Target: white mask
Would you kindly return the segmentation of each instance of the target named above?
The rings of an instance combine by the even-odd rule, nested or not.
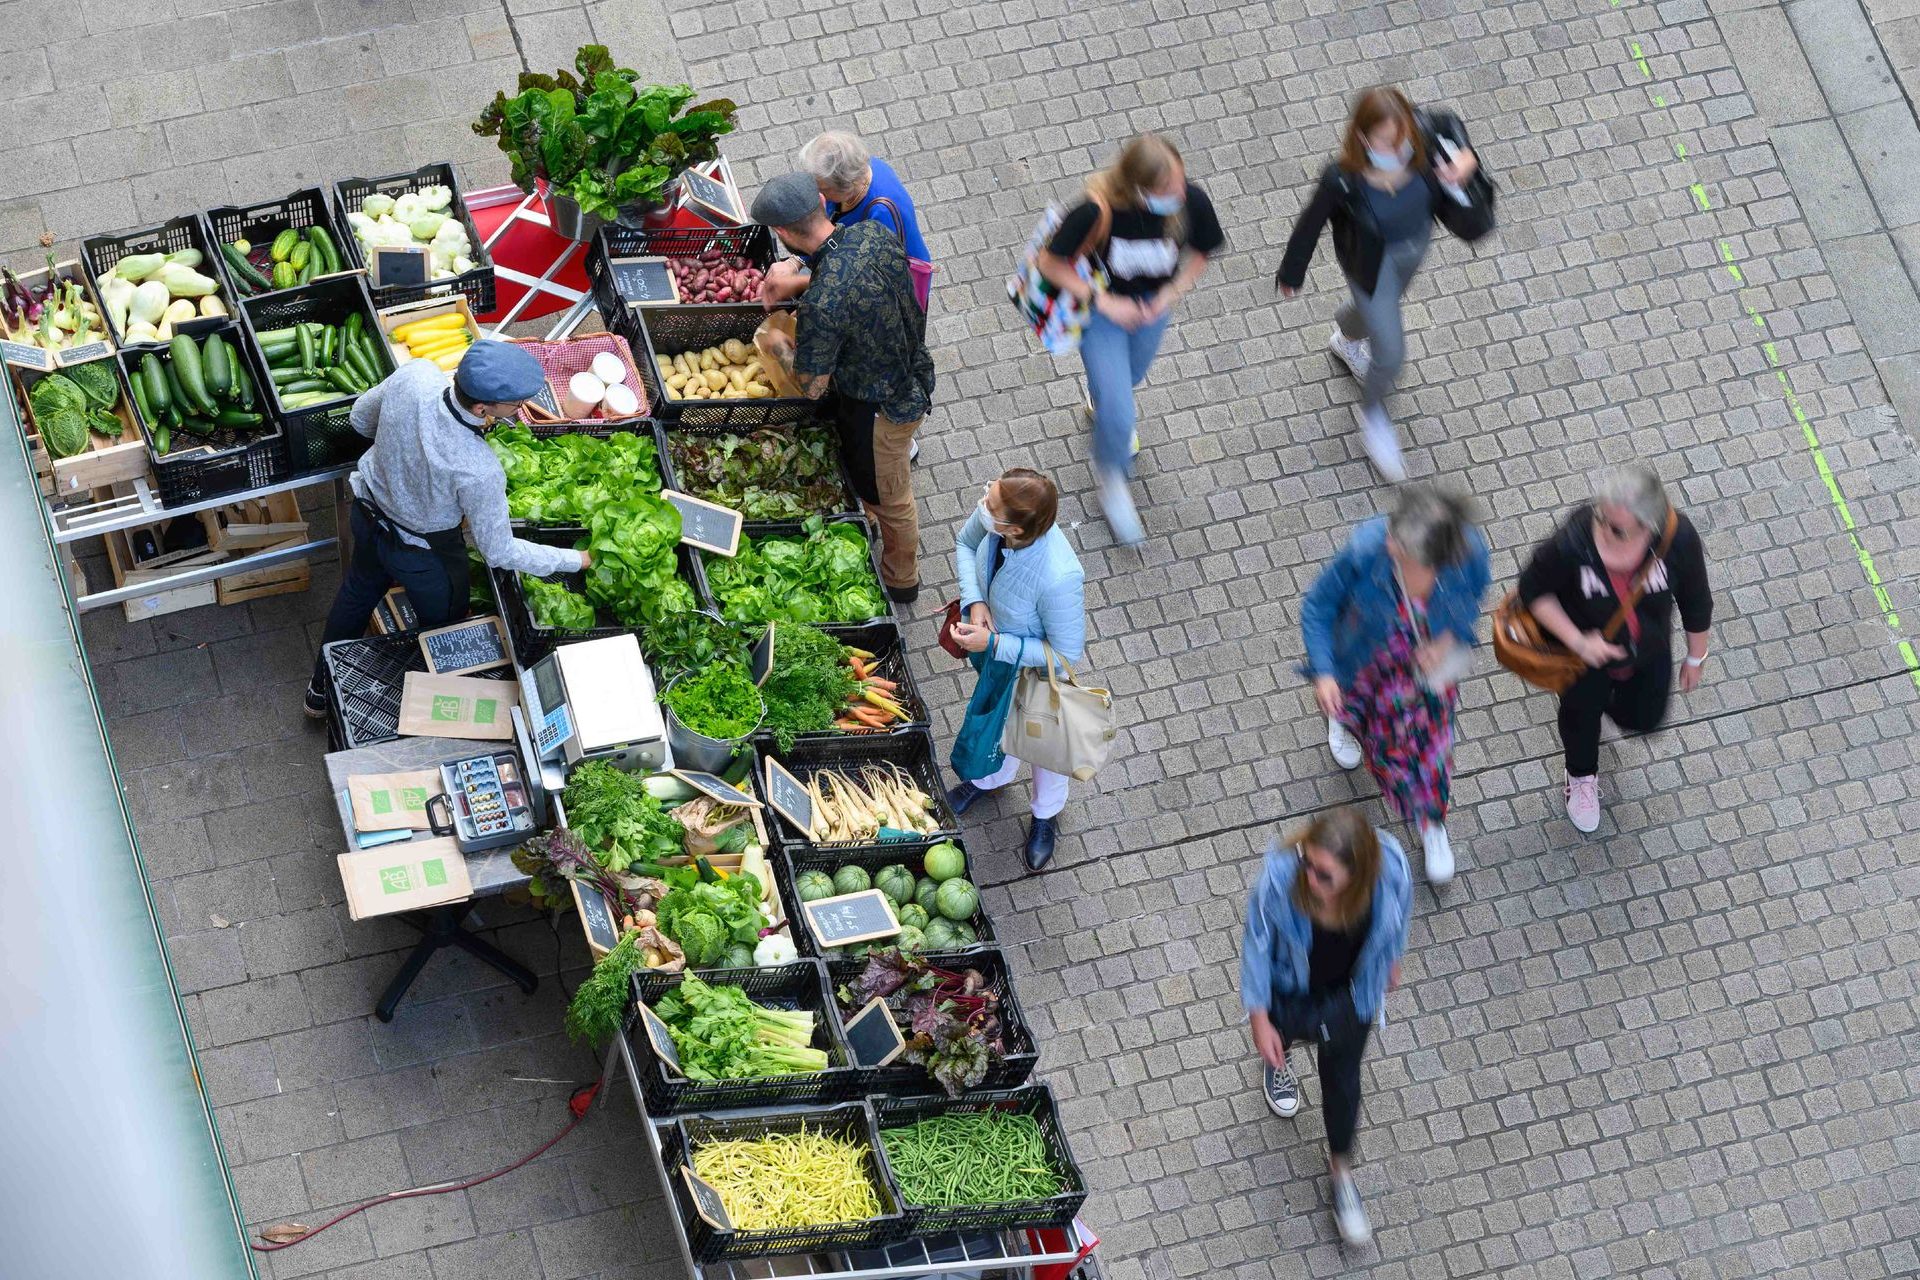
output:
[[[1370,166],[1382,172],[1391,173],[1400,171],[1410,160],[1413,154],[1411,142],[1402,142],[1394,152],[1383,152],[1370,147],[1366,149]]]

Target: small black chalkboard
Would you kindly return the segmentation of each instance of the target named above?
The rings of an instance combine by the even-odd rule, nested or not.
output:
[[[597,955],[604,955],[618,945],[620,930],[611,906],[603,893],[591,887],[583,888],[579,881],[569,881],[576,908],[579,912],[589,947]]]
[[[878,1068],[889,1064],[905,1050],[905,1042],[899,1028],[883,999],[875,998],[844,1024],[845,1036],[856,1066]]]
[[[377,287],[400,286],[416,286],[428,283],[430,271],[430,250],[425,246],[381,246],[373,248],[369,269],[372,282]]]
[[[805,786],[774,759],[770,755],[766,761],[765,777],[768,803],[799,830],[804,838],[812,840],[814,809],[811,795]]]
[[[631,257],[609,259],[616,289],[622,300],[633,306],[653,306],[674,304],[680,300],[678,285],[668,259],[664,257]]]
[[[559,401],[551,382],[543,382],[538,391],[531,399],[532,403],[540,407],[555,418],[562,418],[563,416]]]
[[[649,1042],[662,1061],[664,1067],[674,1076],[684,1075],[678,1056],[677,1045],[664,1021],[646,1004],[640,1003],[638,1007],[642,1023]]]
[[[59,353],[59,361],[64,368],[108,357],[112,354],[112,348],[104,341],[96,341],[67,348]]]
[[[507,666],[511,660],[506,649],[506,638],[499,617],[486,615],[422,633],[419,638],[429,672],[446,675],[457,675]]]
[[[376,607],[373,621],[377,632],[389,635],[416,628],[418,624],[418,615],[402,587],[395,586],[388,591]]]
[[[749,658],[750,675],[756,686],[763,686],[770,675],[773,668],[775,651],[775,623],[769,622],[762,636],[754,645]]]
[[[901,929],[889,898],[882,890],[868,889],[861,892],[814,900],[802,904],[816,939],[822,947],[840,947],[897,935]]]
[[[685,1181],[693,1200],[694,1207],[699,1216],[718,1229],[731,1230],[732,1224],[719,1193],[697,1175],[690,1166],[681,1166]]]
[[[737,197],[725,182],[717,178],[689,169],[682,173],[681,178],[688,202],[737,226],[746,222],[746,216],[737,203]]]
[[[36,345],[12,341],[0,341],[0,358],[6,363],[32,369],[46,370],[53,368],[53,358],[51,353]]]
[[[711,773],[676,768],[672,774],[723,805],[750,808],[761,808],[761,800],[734,787],[722,778]]]
[[[727,557],[736,555],[744,518],[739,511],[671,490],[663,490],[660,496],[679,511],[682,521],[681,542]]]

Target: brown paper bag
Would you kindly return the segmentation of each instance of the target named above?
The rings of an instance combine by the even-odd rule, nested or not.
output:
[[[338,855],[338,863],[352,920],[358,920],[466,900],[473,895],[465,860],[452,838],[441,838],[404,842]]]
[[[797,322],[795,313],[788,311],[777,311],[768,314],[754,334],[754,344],[761,354],[764,374],[777,396],[784,398],[801,398],[805,395],[798,383],[772,353],[766,336],[772,333],[783,333],[790,339],[797,339]]]
[[[513,736],[509,712],[518,702],[517,682],[413,672],[405,674],[397,730],[402,736],[431,736],[487,740],[507,740]]]
[[[441,789],[441,778],[437,771],[423,770],[385,774],[351,775],[347,780],[355,830],[369,832],[406,829],[425,830],[430,826],[425,809],[427,799]]]

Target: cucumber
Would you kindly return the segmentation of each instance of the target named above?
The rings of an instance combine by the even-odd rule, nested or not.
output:
[[[140,382],[144,385],[147,403],[150,407],[148,418],[149,423],[157,421],[158,417],[168,414],[171,401],[170,389],[163,362],[157,355],[150,353],[144,357],[140,372]]]
[[[367,366],[365,355],[357,345],[350,342],[346,344],[343,367],[366,387],[371,387],[378,379],[371,368]]]
[[[284,342],[291,342],[297,339],[299,326],[295,325],[269,330],[261,331],[256,334],[256,340],[263,345],[277,345]]]
[[[305,264],[296,270],[296,285],[304,285],[310,282],[316,273],[316,260],[310,256]],[[302,247],[305,247],[305,242],[302,242]]]
[[[257,394],[255,381],[244,360],[236,358],[233,362],[233,371],[238,408],[250,412],[255,410]]]
[[[171,431],[169,424],[161,423],[153,428],[151,435],[154,450],[156,454],[164,455],[170,451]]]
[[[135,369],[128,378],[128,384],[133,396],[139,421],[144,424],[150,424],[153,420],[153,414],[146,388],[144,373]]]
[[[283,289],[293,287],[298,281],[298,272],[288,263],[283,261],[274,263],[271,275],[271,284],[274,289]]]
[[[216,407],[207,387],[201,352],[190,335],[176,334],[169,345],[170,365],[177,373],[181,387],[189,401],[205,414],[211,415]]]
[[[289,252],[286,259],[297,271],[305,269],[312,258],[313,248],[310,242],[296,240]]]
[[[304,376],[293,382],[279,386],[278,391],[284,404],[287,396],[300,393],[327,390],[330,394],[333,390],[332,384],[322,377]]]
[[[345,329],[349,339],[357,339],[363,331],[364,321],[362,315],[356,311],[350,314],[345,324]]]
[[[287,228],[277,234],[271,246],[270,255],[272,261],[277,264],[288,260],[290,254],[300,237],[299,231],[293,228]]]
[[[314,253],[325,261],[320,274],[329,274],[339,272],[342,268],[342,261],[337,248],[327,230],[318,225],[308,228],[307,237],[312,244]]]
[[[308,371],[297,366],[276,367],[270,370],[270,377],[276,387],[283,387],[297,381],[308,378]]]
[[[223,339],[216,333],[210,335],[204,340],[202,351],[204,358],[203,372],[209,394],[221,400],[229,399],[233,384],[231,356]]]
[[[297,327],[297,339],[300,365],[304,368],[312,369],[317,365],[313,325],[303,323]]]
[[[223,258],[238,283],[249,292],[260,292],[268,290],[271,286],[268,278],[260,273],[233,244],[222,242],[219,247]]]

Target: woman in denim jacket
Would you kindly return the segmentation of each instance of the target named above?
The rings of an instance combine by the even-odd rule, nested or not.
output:
[[[1437,885],[1451,880],[1456,863],[1445,825],[1449,797],[1455,685],[1468,669],[1482,597],[1490,581],[1488,549],[1482,536],[1469,523],[1466,502],[1420,485],[1403,488],[1391,516],[1363,522],[1306,593],[1301,617],[1307,660],[1303,670],[1313,681],[1318,705],[1328,720],[1328,745],[1337,765],[1350,770],[1365,759],[1391,809],[1421,832],[1427,880]]]
[[[1351,1177],[1350,1159],[1360,1106],[1361,1064],[1368,1035],[1388,991],[1395,987],[1407,939],[1411,897],[1410,876],[1405,856],[1391,836],[1375,831],[1357,808],[1339,808],[1321,815],[1292,839],[1292,848],[1270,847],[1248,904],[1239,985],[1255,1045],[1266,1065],[1263,1093],[1271,1111],[1286,1119],[1299,1109],[1298,1081],[1287,1064],[1288,1045],[1299,1040],[1317,1044],[1336,1224],[1344,1240],[1357,1246],[1370,1238],[1370,1225]]]
[[[964,617],[952,630],[962,648],[1019,667],[1041,667],[1049,645],[1058,659],[1069,666],[1082,660],[1085,647],[1084,571],[1063,531],[1057,527],[1057,490],[1051,480],[1027,468],[1011,468],[991,484],[956,539],[955,565]],[[1067,801],[1068,777],[1035,767],[1032,821],[1024,851],[1028,868],[1038,871],[1052,858],[1056,840],[1056,819]],[[947,794],[955,813],[964,813],[982,794],[1008,784],[1017,772],[1021,761],[1007,755],[1001,768],[986,777],[964,780]]]

